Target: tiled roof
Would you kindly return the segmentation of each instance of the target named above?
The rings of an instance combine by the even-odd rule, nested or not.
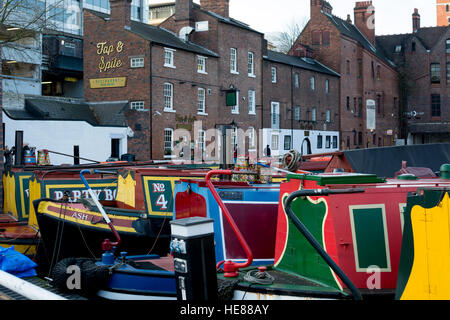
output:
[[[25,109],[9,108],[5,106],[2,108],[9,117],[15,120],[39,120],[48,121],[52,120],[61,121],[85,121],[93,126],[127,127],[124,121],[124,112],[128,106],[128,102],[123,101],[99,103],[89,103],[79,99],[65,99],[54,97],[49,97],[38,96],[34,97],[25,97]]]
[[[315,59],[298,57],[289,55],[282,53],[274,51],[268,50],[268,55],[263,59],[270,61],[284,64],[296,67],[313,71],[321,73],[328,74],[333,76],[340,77],[340,74],[327,67],[316,60]]]
[[[147,24],[140,22],[135,21],[131,21],[131,23],[129,31],[137,35],[142,38],[164,46],[196,53],[207,56],[218,57],[218,54],[208,49],[198,45],[189,41],[184,41],[180,39],[177,35],[170,31],[166,29],[160,27]],[[96,11],[85,9],[87,11],[105,20],[109,19],[110,16],[108,14],[102,13]]]
[[[361,32],[356,26],[340,18],[333,15],[327,14],[329,13],[324,13],[333,24],[338,30],[342,34],[350,38],[356,40],[360,44],[367,50],[371,52],[392,67],[396,67],[393,61],[392,61],[385,55],[383,50],[379,49],[372,44]]]

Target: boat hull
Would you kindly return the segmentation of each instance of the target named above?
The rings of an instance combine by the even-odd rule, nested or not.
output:
[[[39,266],[45,270],[53,263],[69,257],[77,257],[100,258],[104,252],[101,245],[105,239],[110,239],[113,243],[115,240],[113,234],[99,212],[93,211],[81,203],[71,203],[65,204],[46,199],[33,202],[38,215],[36,215],[43,244],[38,251]],[[116,249],[117,253],[124,251],[130,254],[155,253],[163,256],[169,252],[170,232],[169,219],[159,218],[140,218],[141,213],[130,210],[109,210],[105,208],[106,212],[115,226],[122,240],[121,244]]]

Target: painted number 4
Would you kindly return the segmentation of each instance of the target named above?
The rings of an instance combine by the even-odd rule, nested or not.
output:
[[[165,193],[165,185],[162,183],[154,183],[152,184],[153,188],[153,192],[156,193],[163,193],[161,194],[160,194],[156,201],[156,205],[160,207],[162,208],[160,209],[166,210],[167,208],[168,202],[165,198],[164,191]]]

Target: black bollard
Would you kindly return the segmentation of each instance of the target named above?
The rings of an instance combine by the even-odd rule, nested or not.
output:
[[[178,300],[197,301],[218,301],[218,294],[216,268],[215,259],[213,219],[194,217],[177,220],[170,221],[172,235],[171,248],[174,254],[174,261]]]

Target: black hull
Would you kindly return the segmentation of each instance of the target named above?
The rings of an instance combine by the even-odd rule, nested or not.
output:
[[[37,219],[41,236],[41,244],[37,251],[37,258],[40,272],[46,273],[59,261],[65,258],[71,257],[100,258],[104,252],[101,245],[105,239],[110,239],[112,243],[116,241],[111,231],[107,229],[103,229],[95,227],[90,227],[69,221],[56,218],[47,214],[37,213]],[[118,231],[121,238],[121,244],[116,248],[115,253],[116,256],[125,251],[130,255],[141,255],[150,253],[164,256],[169,253],[170,235],[170,228],[169,219],[164,219],[156,218],[151,221],[152,226],[150,234],[135,233]]]

